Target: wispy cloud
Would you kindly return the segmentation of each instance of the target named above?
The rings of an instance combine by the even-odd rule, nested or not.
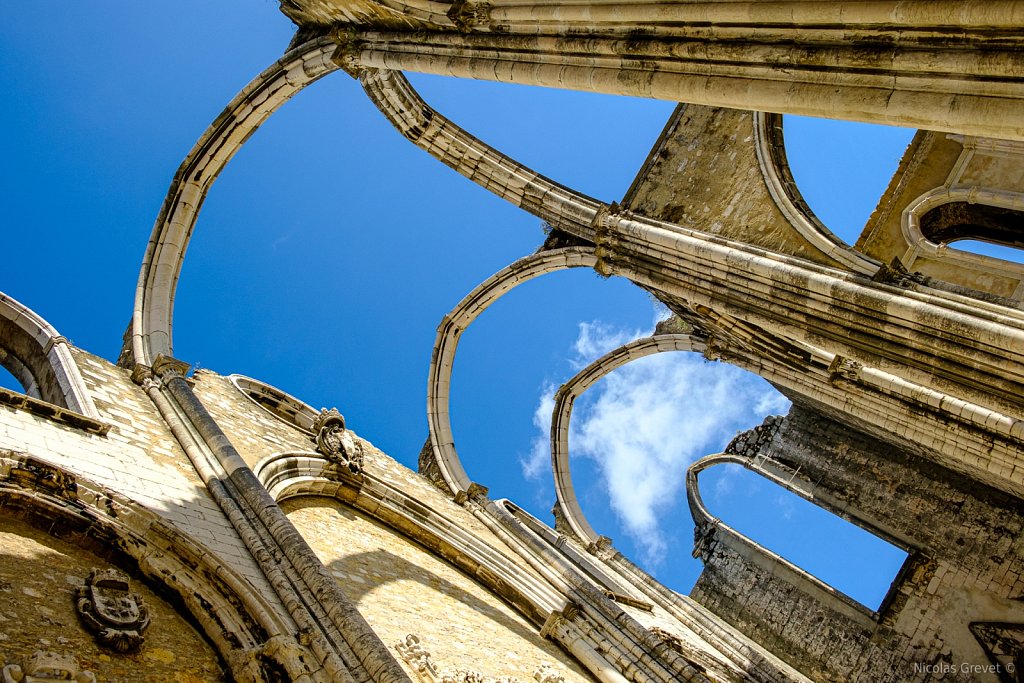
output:
[[[735,367],[705,361],[700,355],[691,353],[664,353],[637,360],[612,373],[577,401],[572,418],[569,447],[573,458],[590,458],[596,462],[602,480],[596,484],[607,494],[609,504],[625,530],[640,550],[643,560],[656,565],[664,559],[667,547],[664,514],[682,498],[686,467],[701,456],[721,450],[738,431],[757,425],[765,415],[785,411],[790,403],[762,380]],[[606,352],[637,337],[649,335],[653,330],[622,330],[597,322],[581,324],[571,364],[577,370]],[[529,459],[522,462],[525,475],[537,478],[550,458],[548,435],[554,386],[545,388],[533,421],[540,430]],[[573,481],[578,488],[586,482]]]
[[[533,418],[533,423],[539,434],[533,441],[530,453],[526,458],[520,458],[520,462],[524,476],[530,480],[539,481],[549,469],[551,456],[549,435],[551,418],[554,407],[554,394],[556,390],[554,384],[548,383],[542,388],[536,409]]]

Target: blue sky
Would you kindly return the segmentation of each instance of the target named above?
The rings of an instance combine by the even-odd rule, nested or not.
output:
[[[495,198],[407,143],[377,112],[354,81],[339,72],[306,89],[271,118],[229,165],[209,194],[188,253],[176,299],[175,356],[201,367],[256,376],[315,406],[338,406],[354,430],[411,468],[426,437],[426,375],[437,324],[442,316],[481,280],[541,244],[541,222]],[[196,139],[236,92],[283,51],[294,29],[271,0],[168,3],[24,4],[0,25],[0,83],[6,98],[0,113],[7,137],[2,178],[4,257],[0,289],[37,311],[75,344],[114,360],[130,317],[135,283],[149,233],[173,173]],[[693,530],[682,494],[683,471],[694,458],[720,450],[735,433],[786,407],[784,401],[756,377],[685,354],[668,354],[635,362],[596,386],[577,405],[572,426],[574,479],[592,525],[671,586],[687,591],[701,569],[689,556]],[[648,295],[626,282],[586,272],[563,272],[523,285],[488,310],[462,338],[454,376],[452,414],[457,444],[469,476],[547,520],[554,498],[547,462],[545,406],[555,387],[610,347],[651,331],[660,312]],[[477,136],[556,180],[606,201],[621,199],[672,109],[673,104],[414,75],[413,82],[433,106]],[[811,205],[834,231],[852,241],[873,207],[911,132],[789,119],[786,134],[795,173]],[[795,556],[840,533],[779,492],[740,474],[711,470],[704,477],[708,506],[778,551]],[[893,578],[895,566],[877,571],[845,566],[835,582],[870,574]],[[834,189],[844,184],[859,188],[840,195]]]

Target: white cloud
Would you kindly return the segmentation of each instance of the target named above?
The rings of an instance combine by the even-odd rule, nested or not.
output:
[[[768,414],[784,412],[790,403],[762,380],[737,368],[719,363],[710,363],[695,353],[662,353],[629,363],[601,381],[577,401],[571,422],[570,447],[572,458],[588,457],[596,462],[602,478],[598,485],[606,492],[610,507],[619,518],[627,535],[637,544],[644,560],[657,565],[666,555],[666,532],[678,519],[666,520],[663,516],[684,497],[685,469],[699,457],[721,450],[738,431],[756,426]],[[597,357],[637,337],[649,335],[651,330],[621,330],[599,322],[581,323],[570,364],[578,370]],[[550,458],[549,435],[553,386],[545,387],[533,420],[539,431],[529,458],[522,463],[527,477],[538,478]],[[580,481],[576,481],[577,493],[586,506]]]
[[[534,438],[529,456],[525,458],[520,458],[520,462],[524,476],[530,480],[536,481],[540,480],[550,466],[551,453],[549,436],[551,419],[554,406],[554,394],[557,388],[552,384],[548,383],[542,388],[536,409],[533,418],[533,423],[540,434]]]
[[[576,369],[581,369],[598,358],[612,350],[634,340],[651,334],[652,330],[636,330],[630,331],[616,329],[612,326],[598,321],[588,323],[583,321],[579,325],[579,334],[573,346],[575,357],[570,360],[570,364]]]

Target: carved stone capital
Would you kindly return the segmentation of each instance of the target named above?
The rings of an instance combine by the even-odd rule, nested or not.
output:
[[[491,5],[487,3],[475,2],[464,0],[455,0],[446,14],[455,26],[462,32],[471,32],[476,26],[489,26],[491,19]]]
[[[599,535],[597,540],[587,546],[588,552],[602,559],[608,559],[618,552],[614,550],[612,539],[603,535]]]
[[[185,362],[159,353],[154,360],[152,366],[152,370],[160,379],[165,381],[174,378],[185,378],[191,366]]]
[[[146,387],[146,381],[152,381],[154,377],[153,368],[150,366],[139,363],[134,363],[130,377],[135,384]]]
[[[485,501],[488,497],[489,489],[486,487],[475,482],[471,482],[467,490],[467,496],[469,500],[478,501]]]
[[[600,206],[591,224],[595,234],[595,248],[594,253],[597,258],[594,270],[606,278],[613,273],[612,265],[616,254],[618,243],[615,235],[611,228],[612,222],[608,219],[619,214],[621,207],[614,201],[610,206]]]
[[[354,30],[348,29],[342,29],[334,32],[332,36],[336,42],[337,46],[331,57],[331,61],[352,77],[358,79],[364,70],[360,63],[360,54],[362,41],[356,37]]]
[[[718,361],[728,361],[733,355],[729,342],[723,339],[720,335],[712,334],[707,337],[705,341],[705,348],[702,354],[705,359],[711,362]]]

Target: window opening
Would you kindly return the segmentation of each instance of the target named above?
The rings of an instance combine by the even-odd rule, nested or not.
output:
[[[952,202],[935,207],[920,217],[920,232],[930,241],[937,244],[949,244],[955,249],[981,255],[994,257],[1018,263],[1024,262],[1021,250],[1024,245],[1024,212],[980,203]]]
[[[727,464],[710,468],[701,474],[702,497],[710,512],[738,532],[785,559],[873,611],[879,611],[908,557],[907,551],[803,498],[756,473],[735,465]]]

